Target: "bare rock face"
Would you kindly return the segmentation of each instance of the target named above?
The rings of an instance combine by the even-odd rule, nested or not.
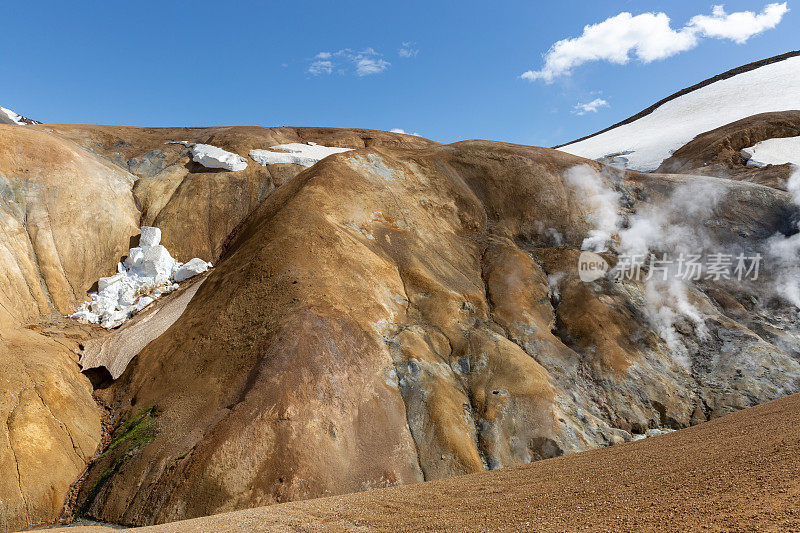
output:
[[[135,206],[132,194],[133,176],[108,163],[102,161],[69,142],[30,127],[20,128],[0,125],[0,220],[5,236],[0,243],[0,267],[6,274],[0,300],[15,316],[26,318],[54,310],[64,314],[71,312],[97,279],[113,272],[115,264],[124,254],[130,237],[137,234],[139,213]]]
[[[785,190],[785,182],[792,172],[791,164],[769,165],[765,168],[758,168],[747,165],[747,161],[742,154],[742,149],[753,146],[758,142],[774,138],[794,137],[800,135],[800,110],[757,114],[701,134],[682,147],[660,165],[656,172],[691,174],[713,176],[753,182]]]
[[[78,342],[62,335],[37,334],[35,325],[42,317],[72,311],[98,277],[106,275],[120,257],[131,235],[135,235],[139,215],[131,192],[133,176],[102,161],[69,142],[27,127],[0,126],[0,298],[0,418],[4,423],[0,425],[0,530],[14,530],[55,519],[61,511],[67,491],[92,457],[100,439],[100,413],[92,397],[90,381],[80,373],[75,352]]]
[[[664,288],[645,281],[579,280],[576,267],[581,245],[593,227],[591,204],[563,175],[575,165],[587,165],[619,199],[620,231],[637,227],[637,217],[687,199],[708,198],[708,205],[656,213],[665,238],[699,227],[697,241],[750,252],[787,227],[787,214],[797,210],[787,193],[755,184],[710,178],[626,173],[554,150],[475,141],[444,146],[368,148],[331,156],[290,179],[269,195],[235,233],[222,257],[178,319],[134,358],[118,381],[101,393],[112,408],[115,428],[109,450],[93,464],[79,496],[80,509],[89,516],[124,524],[148,524],[297,499],[342,493],[502,467],[624,441],[653,428],[680,428],[799,390],[796,311],[776,298],[762,303],[758,297],[775,292],[770,276],[753,285],[704,280],[677,288]],[[619,258],[613,252],[604,256],[613,265]]]
[[[54,520],[61,512],[68,490],[92,458],[100,442],[100,411],[92,397],[92,387],[87,378],[80,373],[74,349],[78,346],[77,340],[50,332],[45,336],[26,328],[18,327],[13,318],[0,310],[0,419],[0,531],[14,531]]]

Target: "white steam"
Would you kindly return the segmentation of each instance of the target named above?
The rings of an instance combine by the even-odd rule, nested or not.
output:
[[[690,371],[690,357],[674,325],[683,319],[688,320],[694,327],[695,334],[701,339],[706,339],[710,336],[702,315],[696,307],[688,299],[688,285],[680,279],[672,278],[666,281],[658,280],[650,280],[645,283],[645,294],[648,316],[652,326],[664,341],[676,361]]]
[[[648,317],[652,326],[665,342],[676,361],[688,370],[690,366],[689,355],[675,326],[680,321],[687,320],[693,327],[694,333],[701,339],[708,338],[708,331],[701,313],[690,301],[688,285],[678,270],[680,264],[675,262],[679,257],[701,256],[713,246],[713,239],[705,230],[704,223],[712,217],[714,209],[727,192],[724,186],[713,182],[697,181],[676,188],[664,203],[645,207],[630,218],[628,227],[620,231],[617,250],[621,256],[627,256],[626,260],[644,265],[650,253],[655,253],[657,258],[666,256],[670,261],[660,267],[666,270],[656,276],[651,265],[651,279],[646,280],[644,287]]]
[[[620,218],[618,212],[621,196],[607,185],[600,174],[590,167],[585,165],[572,167],[565,172],[565,177],[569,185],[579,194],[583,197],[589,212],[589,220],[594,226],[582,243],[581,249],[600,253],[607,250],[609,241],[612,235],[618,231]]]
[[[776,278],[776,291],[778,295],[796,307],[800,308],[800,255],[800,232],[793,235],[786,237],[779,233],[767,240],[766,247],[766,254],[777,273]],[[800,167],[796,167],[787,182],[787,190],[792,196],[793,201],[796,206],[800,206]]]
[[[628,227],[619,232],[618,253],[645,258],[649,251],[667,252],[675,255],[673,259],[682,254],[703,254],[714,242],[705,230],[704,222],[713,214],[713,210],[726,194],[725,187],[717,183],[705,181],[697,181],[676,188],[668,200],[658,205],[647,206],[630,218]]]

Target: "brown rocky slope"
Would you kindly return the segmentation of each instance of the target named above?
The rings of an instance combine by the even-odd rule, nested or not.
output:
[[[75,351],[87,332],[39,331],[52,314],[69,313],[95,281],[115,264],[130,236],[137,232],[138,214],[130,191],[132,181],[128,173],[89,154],[69,142],[23,126],[0,126],[0,369],[0,531],[12,530],[57,518],[70,484],[78,477],[100,442],[100,412],[91,395],[91,385],[78,368]]]
[[[795,531],[800,529],[800,512],[796,506],[800,493],[800,441],[795,430],[800,422],[800,396],[794,395],[668,435],[520,466],[419,484],[258,508],[132,530],[147,533],[270,531],[351,531],[355,529],[373,531],[667,531]],[[66,533],[95,533],[115,531],[101,526],[60,530]]]
[[[78,501],[82,514],[122,524],[148,524],[267,504],[439,478],[522,463],[628,440],[650,428],[680,428],[797,391],[800,384],[793,310],[776,300],[759,301],[773,292],[768,278],[752,287],[706,281],[688,286],[684,301],[669,303],[670,294],[642,282],[580,281],[574,271],[582,240],[593,227],[586,195],[570,186],[564,174],[574,166],[587,166],[620,196],[620,208],[628,219],[659,205],[677,205],[675,198],[699,196],[694,186],[716,189],[720,200],[707,208],[670,212],[674,228],[704,228],[703,239],[735,249],[751,249],[787,226],[786,214],[796,210],[788,194],[768,187],[713,178],[625,173],[554,150],[478,141],[422,148],[370,148],[331,156],[280,186],[248,217],[180,319],[136,356],[121,378],[100,394],[111,406],[116,426],[111,447],[93,464]],[[660,321],[665,314],[674,318],[667,332]]]
[[[140,128],[134,127],[48,124],[32,127],[68,140],[131,173],[136,179],[132,189],[141,209],[141,225],[156,226],[162,229],[163,243],[178,260],[185,261],[195,256],[213,262],[219,254],[228,235],[271,191],[301,171],[303,167],[291,164],[280,164],[264,167],[248,158],[249,151],[286,143],[311,141],[327,146],[354,148],[381,146],[417,148],[438,144],[420,137],[369,130],[331,128],[257,127],[232,127]],[[181,141],[208,144],[242,155],[250,162],[245,170],[236,172],[219,169],[210,169],[192,161],[187,147],[174,143]]]
[[[218,143],[230,149],[266,148],[277,143],[307,141],[356,147],[383,143],[395,146],[424,146],[437,144],[417,137],[369,131],[316,128],[128,128],[58,125],[36,126],[0,125],[0,366],[3,370],[0,380],[0,532],[54,520],[59,516],[70,485],[78,478],[100,442],[101,413],[92,396],[92,388],[76,360],[87,339],[104,335],[104,331],[63,320],[62,315],[73,312],[100,276],[111,276],[144,222],[161,224],[166,241],[182,260],[199,255],[214,261],[231,230],[276,186],[300,172],[298,165],[277,165],[267,169],[251,161],[247,170],[240,173],[206,169],[192,161],[185,146],[163,144],[171,139]]]

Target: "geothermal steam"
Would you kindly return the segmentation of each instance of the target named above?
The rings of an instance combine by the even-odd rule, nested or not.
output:
[[[596,252],[606,251],[612,235],[618,230],[619,224],[618,210],[620,202],[619,194],[606,185],[601,175],[589,166],[581,165],[568,169],[565,174],[568,184],[585,199],[586,205],[589,212],[589,220],[594,226],[582,242],[581,249]]]

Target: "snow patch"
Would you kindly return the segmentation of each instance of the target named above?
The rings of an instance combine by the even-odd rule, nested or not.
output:
[[[759,113],[800,109],[800,55],[751,70],[710,84],[662,104],[651,113],[630,123],[616,127],[604,133],[558,148],[563,151],[586,158],[599,160],[612,154],[625,154],[624,158],[617,159],[616,164],[623,168],[641,171],[654,171],[664,160],[699,134]]]
[[[349,148],[330,147],[319,145],[313,142],[308,142],[307,144],[297,143],[291,143],[280,145],[270,147],[270,150],[253,149],[248,153],[252,159],[263,166],[281,163],[297,164],[306,167],[312,166],[329,155],[353,150]]]
[[[768,139],[757,143],[753,146],[742,149],[741,154],[747,161],[747,165],[758,167],[764,167],[768,165],[778,165],[790,163],[800,167],[800,136],[776,138]]]
[[[115,328],[120,325],[161,296],[178,288],[178,283],[206,271],[212,265],[198,258],[194,258],[185,264],[175,261],[164,246],[160,245],[161,233],[160,228],[150,227],[141,227],[140,246],[129,249],[128,257],[123,262],[118,264],[116,275],[98,279],[98,292],[90,294],[91,301],[85,303],[69,317],[97,324],[107,329]]]
[[[208,168],[216,169],[218,168],[233,171],[241,171],[246,169],[248,165],[247,160],[243,157],[215,146],[201,143],[194,143],[187,141],[168,141],[163,144],[179,144],[191,149],[192,160]]]
[[[2,113],[13,123],[17,125],[41,124],[41,122],[35,121],[26,117],[22,116],[10,109],[5,108],[0,105],[0,113]]]
[[[236,154],[208,144],[192,144],[191,150],[193,161],[199,163],[207,168],[215,169],[219,168],[231,171],[241,171],[246,169],[248,164],[245,158]]]

